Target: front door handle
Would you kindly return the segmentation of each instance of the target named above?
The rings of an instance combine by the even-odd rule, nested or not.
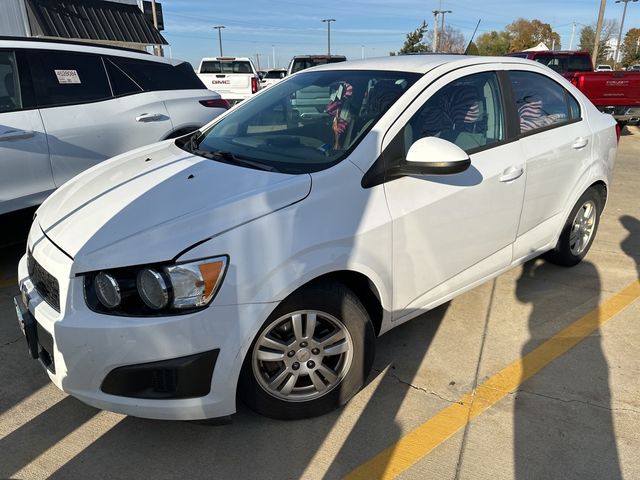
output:
[[[25,130],[10,130],[0,134],[0,141],[9,141],[23,139],[31,138],[35,135],[35,131]]]
[[[579,138],[576,138],[573,145],[572,146],[573,149],[581,149],[587,146],[589,141],[588,138],[581,137],[577,137]]]
[[[520,177],[524,172],[524,168],[511,166],[503,171],[503,174],[499,178],[499,182],[509,182],[514,180]]]
[[[151,113],[143,113],[143,114],[136,116],[136,121],[139,122],[148,122],[159,121],[164,119],[164,115],[156,113],[155,114]]]

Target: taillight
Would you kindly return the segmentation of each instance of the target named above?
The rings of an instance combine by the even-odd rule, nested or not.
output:
[[[256,77],[252,77],[251,80],[251,87],[252,93],[256,93],[258,91],[259,87],[258,80]]]
[[[230,105],[228,101],[224,99],[215,98],[217,99],[213,99],[201,100],[199,102],[200,104],[206,107],[213,108],[220,108],[229,109]]]
[[[621,134],[621,128],[620,124],[616,122],[616,130],[617,142],[619,143],[620,138]]]

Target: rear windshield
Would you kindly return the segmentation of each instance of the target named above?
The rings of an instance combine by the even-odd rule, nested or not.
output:
[[[214,73],[230,74],[232,73],[249,74],[253,73],[250,62],[246,61],[220,61],[217,60],[213,61],[203,61],[200,68],[200,73],[206,74],[209,73]]]
[[[549,55],[540,55],[535,58],[536,61],[543,64],[556,71],[561,73],[570,72],[578,72],[591,71],[592,68],[590,60],[587,56],[575,55],[555,55],[551,54]]]
[[[293,73],[309,68],[330,63],[337,63],[341,62],[346,61],[346,57],[316,57],[314,58],[300,58],[294,59],[291,71]]]
[[[264,77],[266,79],[281,79],[285,77],[287,71],[281,70],[277,71],[268,71]]]

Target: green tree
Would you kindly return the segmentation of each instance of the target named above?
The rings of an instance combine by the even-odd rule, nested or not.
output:
[[[430,50],[429,46],[423,41],[426,33],[427,33],[427,25],[425,20],[416,30],[407,34],[405,43],[398,53],[415,53],[426,52]]]
[[[595,65],[607,63],[608,57],[614,54],[613,53],[607,44],[615,35],[619,29],[618,23],[616,20],[608,19],[603,22],[603,26],[601,32],[598,50],[598,58],[593,60]],[[580,32],[580,36],[579,49],[593,54],[593,51],[595,43],[595,25],[583,27]]]
[[[622,47],[623,50],[622,65],[629,65],[640,64],[640,28],[631,28],[625,35]]]
[[[471,41],[466,52],[469,55],[479,55],[479,50],[475,42]]]
[[[490,32],[486,32],[480,35],[477,40],[477,47],[479,55],[492,56],[501,56],[509,52],[510,50],[511,41],[508,33],[504,31],[492,31]]]
[[[549,48],[555,47],[555,49],[560,49],[560,37],[558,33],[554,32],[550,24],[544,23],[537,19],[529,20],[523,18],[519,18],[507,26],[504,30],[509,34],[510,40],[510,51],[522,51],[533,47],[542,42]]]

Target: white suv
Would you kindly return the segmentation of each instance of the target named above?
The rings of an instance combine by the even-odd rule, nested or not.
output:
[[[0,158],[2,162],[2,176],[0,180],[0,214],[39,204],[56,188],[83,170],[117,154],[171,137],[176,137],[199,128],[226,110],[229,105],[213,92],[208,91],[196,76],[188,63],[156,57],[137,51],[75,44],[61,41],[0,39]]]
[[[246,57],[213,57],[211,58],[203,58],[200,63],[197,74],[200,79],[208,88],[217,92],[225,99],[235,103],[249,98],[260,90],[260,78],[254,65],[250,59]]]

